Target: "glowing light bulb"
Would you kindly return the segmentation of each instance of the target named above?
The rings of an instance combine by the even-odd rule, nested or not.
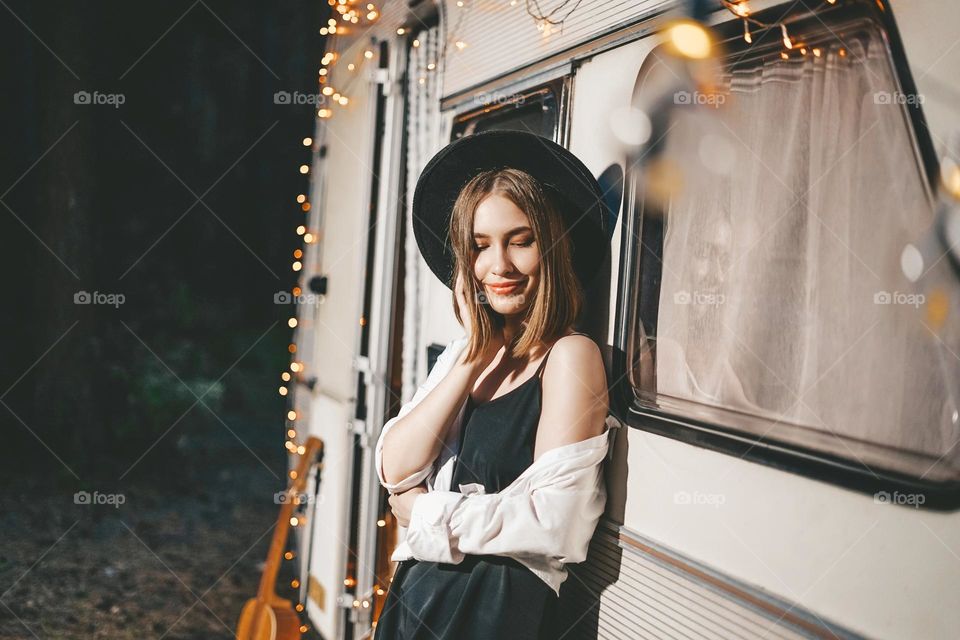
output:
[[[941,161],[940,172],[941,184],[944,191],[955,199],[960,200],[960,166],[950,158],[945,158]]]
[[[682,56],[693,59],[703,59],[709,56],[711,47],[710,37],[707,32],[700,24],[693,21],[675,21],[666,31],[667,37],[675,50]]]
[[[792,41],[789,36],[786,25],[781,23],[782,39],[784,46],[788,49],[792,49],[793,45]]]

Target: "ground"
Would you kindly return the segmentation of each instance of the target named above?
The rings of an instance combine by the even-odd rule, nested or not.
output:
[[[41,484],[36,478],[4,484],[0,491],[0,639],[26,638],[53,639],[72,638],[117,639],[165,638],[171,640],[233,638],[242,604],[255,594],[279,508],[273,500],[286,468],[280,426],[248,423],[227,417],[224,421],[245,441],[250,451],[224,427],[204,439],[203,447],[187,445],[185,455],[168,464],[152,464],[151,471],[109,489],[123,494],[124,504],[75,504],[74,495]],[[298,592],[291,588],[292,562],[285,562],[277,593],[298,602]]]

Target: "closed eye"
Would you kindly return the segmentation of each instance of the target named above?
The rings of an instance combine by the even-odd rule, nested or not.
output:
[[[530,239],[529,241],[518,243],[512,243],[511,242],[512,246],[527,247],[532,245],[534,241]],[[481,251],[489,247],[486,246],[482,246],[474,245],[473,249],[477,251]]]

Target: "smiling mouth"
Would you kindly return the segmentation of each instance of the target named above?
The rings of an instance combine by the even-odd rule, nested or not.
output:
[[[520,287],[524,282],[523,280],[514,283],[503,285],[487,285],[487,288],[494,292],[500,295],[508,294],[514,291]]]

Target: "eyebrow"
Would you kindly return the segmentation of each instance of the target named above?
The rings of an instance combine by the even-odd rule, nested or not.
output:
[[[519,226],[511,229],[507,231],[505,235],[512,235],[520,232],[527,231],[533,231],[529,226]],[[488,234],[478,233],[474,233],[473,236],[475,238],[489,238]]]

